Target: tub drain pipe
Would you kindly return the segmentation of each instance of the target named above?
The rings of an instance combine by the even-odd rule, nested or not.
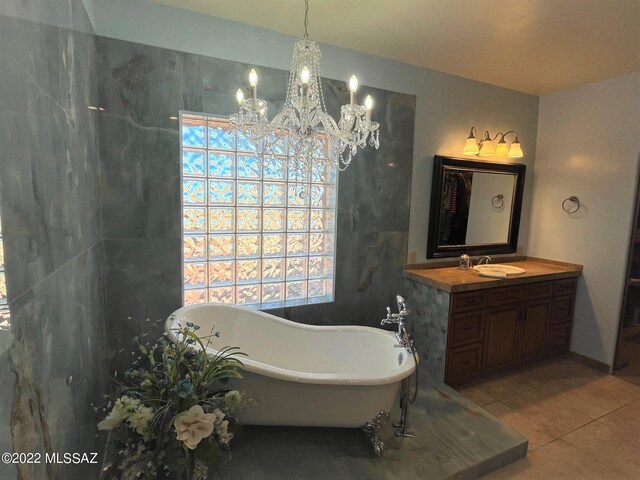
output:
[[[418,370],[419,366],[417,353],[411,344],[411,349],[416,367],[413,376],[415,376],[413,396],[410,392],[410,377],[403,379],[401,389],[402,391],[400,399],[401,416],[399,422],[393,422],[393,426],[397,429],[394,435],[400,437],[414,438],[415,434],[408,430],[411,426],[408,422],[408,409],[416,400],[419,389]]]

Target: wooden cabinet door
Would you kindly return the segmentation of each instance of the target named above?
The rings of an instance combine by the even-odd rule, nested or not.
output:
[[[516,305],[497,310],[491,310],[487,313],[486,322],[485,352],[484,365],[485,370],[489,370],[504,367],[515,363],[516,359],[516,341],[518,330],[518,326],[520,315],[520,305]]]
[[[536,358],[544,355],[546,351],[546,344],[548,327],[550,318],[551,306],[550,300],[526,303],[523,306],[523,313],[521,319],[521,332],[519,335],[520,341],[518,357],[520,361],[524,361]]]

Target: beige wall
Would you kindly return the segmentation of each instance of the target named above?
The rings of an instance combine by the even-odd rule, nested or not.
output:
[[[578,290],[571,350],[611,365],[613,361],[626,272],[626,264],[631,232],[640,144],[640,72],[629,75],[541,97],[540,104],[537,156],[535,166],[533,204],[527,254],[583,264],[584,272]],[[577,219],[568,215],[561,208],[562,201],[573,194],[585,205]]]

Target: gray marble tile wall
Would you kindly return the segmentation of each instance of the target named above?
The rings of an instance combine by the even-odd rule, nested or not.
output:
[[[404,292],[408,307],[412,312],[407,323],[409,332],[412,336],[416,348],[420,356],[420,368],[426,370],[431,378],[438,381],[444,382],[446,352],[450,296],[448,292],[436,289],[413,281],[408,279],[404,279]]]
[[[96,39],[81,0],[36,0],[3,2],[0,6],[0,194],[8,300],[11,313],[11,332],[0,332],[0,378],[3,384],[0,399],[0,445],[3,451],[30,452],[100,452],[105,440],[97,435],[91,402],[100,402],[105,391],[107,347],[104,291],[102,287],[101,270],[104,265],[98,175],[98,140],[97,113],[86,108],[97,103]],[[90,478],[96,476],[99,465],[89,466],[88,470],[45,463],[17,468],[0,465],[0,478]],[[49,25],[52,21],[67,27]]]
[[[162,322],[172,311],[181,306],[180,175],[178,123],[168,118],[182,110],[227,115],[236,111],[235,90],[245,84],[249,65],[111,39],[98,37],[100,102],[107,110],[100,118],[100,168],[106,260],[106,282],[111,348],[117,351],[140,331],[158,331]],[[347,171],[340,174],[338,199],[336,300],[332,303],[280,309],[273,312],[296,321],[314,324],[352,324],[377,325],[402,288],[402,271],[407,255],[415,102],[415,96],[362,87],[358,95],[372,94],[376,102],[374,118],[382,124],[380,150],[363,150]],[[287,71],[259,67],[261,97],[268,99],[270,112],[276,112],[284,101]],[[327,80],[323,86],[328,110],[334,115],[349,96],[345,82]]]

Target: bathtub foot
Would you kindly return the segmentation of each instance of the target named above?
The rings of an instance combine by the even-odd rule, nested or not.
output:
[[[364,424],[361,428],[367,436],[373,448],[374,454],[377,456],[382,456],[384,452],[384,444],[378,435],[381,428],[387,421],[390,415],[388,412],[382,411],[375,416],[375,417]]]

